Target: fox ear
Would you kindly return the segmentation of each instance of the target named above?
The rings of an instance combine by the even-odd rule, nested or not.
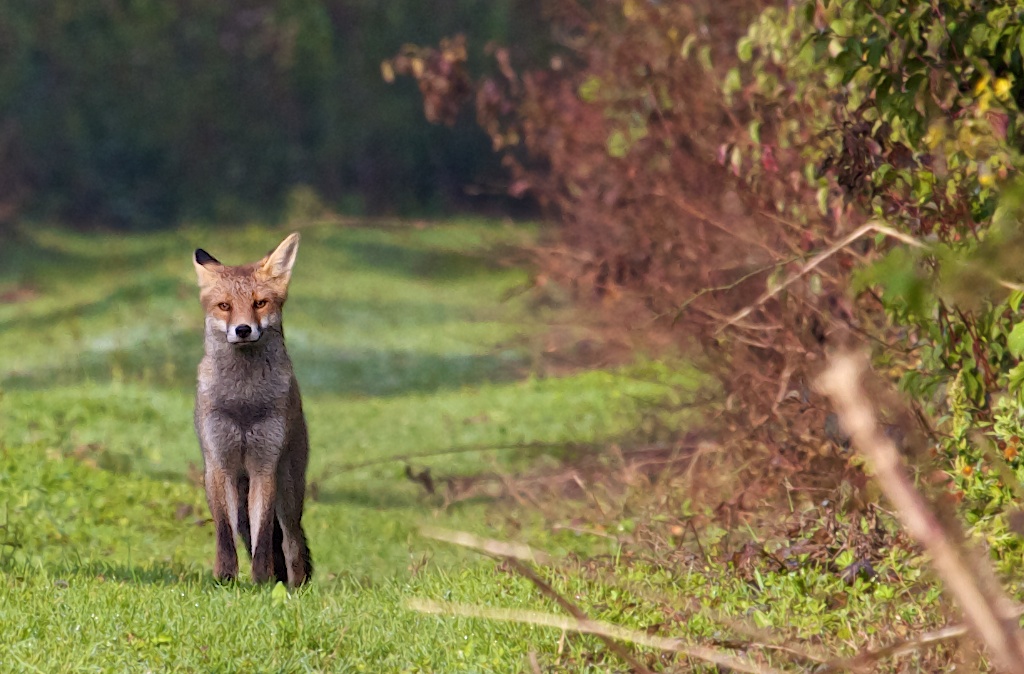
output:
[[[198,280],[199,286],[204,287],[212,283],[222,268],[222,264],[218,260],[202,249],[196,249],[193,260]]]
[[[205,265],[210,263],[219,264],[221,263],[206,251],[200,248],[195,250],[195,262],[200,265]]]
[[[291,271],[296,259],[300,237],[298,233],[292,233],[259,263],[257,267],[257,272],[264,280],[277,282],[286,288],[290,279]]]

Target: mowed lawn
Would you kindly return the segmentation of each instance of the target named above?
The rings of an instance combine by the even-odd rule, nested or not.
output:
[[[417,532],[423,524],[469,530],[484,535],[530,537],[537,518],[479,498],[449,505],[405,477],[403,462],[381,462],[354,470],[346,465],[451,449],[490,448],[414,460],[440,476],[523,468],[539,458],[527,445],[595,441],[619,437],[636,422],[639,400],[658,396],[658,387],[622,372],[586,371],[558,378],[537,376],[537,345],[559,310],[532,306],[529,293],[513,292],[528,279],[526,271],[496,264],[495,248],[529,243],[531,229],[492,222],[467,221],[418,227],[376,228],[321,224],[304,227],[285,318],[287,340],[304,395],[312,446],[309,479],[315,484],[305,520],[316,566],[313,584],[293,594],[253,587],[247,578],[226,587],[212,581],[213,534],[201,488],[188,475],[201,461],[192,426],[194,371],[202,352],[202,321],[190,255],[199,246],[230,265],[255,260],[275,245],[288,230],[254,227],[217,230],[195,228],[145,235],[83,235],[46,227],[25,227],[23,241],[0,252],[0,671],[435,672],[528,671],[530,651],[546,666],[558,659],[560,632],[544,628],[418,614],[405,606],[411,597],[551,611],[533,587],[482,559],[423,539]],[[570,647],[582,652],[603,650],[589,637],[576,637]],[[575,663],[604,672],[612,662],[580,658]],[[557,553],[573,539],[546,537]]]

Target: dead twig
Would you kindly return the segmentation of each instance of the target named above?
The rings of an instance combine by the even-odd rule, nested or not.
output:
[[[545,563],[551,561],[548,556],[523,544],[505,542],[482,538],[466,532],[428,528],[420,531],[426,537],[462,546],[502,558],[515,571],[529,580],[545,595],[552,599],[579,621],[590,621],[580,608],[556,591],[521,560]],[[643,674],[652,674],[650,670],[636,659],[623,645],[605,635],[595,633],[605,644],[607,648],[629,664],[633,671]]]
[[[767,301],[778,294],[821,264],[826,260],[864,235],[872,232],[881,233],[915,247],[922,248],[926,245],[912,237],[880,223],[870,222],[852,232],[810,259],[801,269],[791,275],[776,287],[767,290],[750,305],[729,317],[718,329],[715,333],[720,333],[744,318]]]
[[[580,608],[555,590],[532,569],[522,562],[550,564],[554,561],[547,554],[523,544],[488,539],[465,532],[433,528],[425,528],[420,530],[423,536],[475,550],[502,559],[515,571],[529,580],[543,593],[572,615],[579,625],[587,628],[572,627],[569,623],[534,622],[533,624],[547,624],[564,630],[593,634],[604,640],[608,647],[638,671],[649,671],[613,639],[630,642],[679,653],[739,671],[760,674],[777,671],[744,658],[738,658],[716,650],[675,639],[660,638],[611,624],[589,619]],[[559,621],[560,616],[513,610],[505,611],[499,610],[502,614],[508,616],[536,615]],[[422,600],[424,606],[447,607],[458,606]],[[418,610],[436,613],[443,612],[414,607]],[[515,617],[506,617],[502,619],[524,622]],[[611,631],[594,631],[610,626]],[[783,647],[769,647],[778,650],[791,650]],[[468,611],[479,607],[467,606]],[[453,615],[468,615],[460,612]],[[490,617],[483,614],[475,617]]]
[[[706,212],[693,206],[690,202],[676,194],[670,194],[660,189],[652,191],[652,196],[665,199],[691,216],[716,228],[728,235],[738,240],[753,246],[759,247],[770,254],[774,255],[775,251],[765,243],[741,234],[728,226],[720,220],[711,216]]]
[[[959,532],[948,531],[915,487],[896,446],[878,424],[873,405],[864,388],[863,381],[867,368],[866,357],[844,352],[832,357],[829,367],[817,382],[820,390],[831,399],[846,433],[851,437],[855,448],[869,458],[873,466],[878,483],[895,508],[897,515],[908,532],[924,546],[931,556],[931,564],[950,592],[960,605],[972,631],[990,649],[995,666],[1006,672],[1024,672],[1024,649],[1017,626],[1006,619],[1010,602],[1000,589],[991,568],[971,556],[959,542]]]
[[[798,280],[819,266],[826,260],[865,235],[871,233],[879,233],[915,248],[927,250],[931,248],[928,244],[914,237],[879,222],[872,221],[863,225],[813,257],[799,270],[785,279],[782,283],[775,287],[767,290],[750,305],[732,315],[715,331],[718,335],[727,328],[736,324],[770,299],[774,297]],[[986,267],[969,262],[966,266],[993,280],[998,286],[1011,291],[1024,291],[1024,284],[1008,281],[995,275]]]
[[[589,622],[588,616],[575,604],[558,592],[532,569],[522,562],[514,558],[506,558],[506,563],[518,573],[529,580],[546,596],[553,600],[572,616],[582,622]],[[606,647],[621,659],[628,663],[633,670],[642,674],[654,674],[644,665],[624,646],[613,638],[605,634],[595,633],[595,635],[603,641]]]
[[[682,315],[691,304],[706,294],[730,290],[734,289],[746,281],[756,276],[783,267],[800,259],[796,257],[789,257],[778,262],[756,268],[744,274],[732,282],[716,286],[703,288],[691,296],[678,306],[674,317],[672,321],[673,326],[680,319]],[[666,314],[656,314],[652,321],[660,320]]]
[[[520,560],[544,564],[552,562],[550,556],[525,544],[488,539],[466,532],[430,527],[422,527],[420,533],[423,537],[460,546],[501,558]]]
[[[920,634],[911,638],[899,640],[880,648],[863,652],[851,658],[827,662],[822,668],[816,670],[816,674],[822,674],[841,671],[863,669],[883,659],[903,656],[943,642],[964,637],[969,631],[969,627],[964,624],[956,624]],[[1018,606],[1015,610],[1005,616],[1006,620],[1015,620],[1024,614],[1024,607]]]
[[[604,637],[664,651],[673,652],[714,664],[730,670],[752,674],[783,674],[780,670],[703,646],[688,643],[680,639],[655,636],[603,621],[583,620],[572,617],[565,617],[537,611],[495,608],[414,598],[407,601],[407,606],[413,610],[436,615],[448,615],[523,623]]]

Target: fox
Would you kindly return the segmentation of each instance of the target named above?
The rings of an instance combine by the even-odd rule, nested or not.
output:
[[[213,575],[224,582],[234,580],[238,573],[236,538],[241,539],[251,559],[252,582],[259,584],[275,579],[295,588],[309,581],[313,572],[312,558],[302,524],[309,448],[308,434],[298,383],[285,344],[282,315],[300,238],[298,233],[292,233],[260,261],[240,266],[226,266],[203,249],[195,249],[193,260],[198,280],[200,302],[205,313],[204,355],[198,367],[194,423],[203,458],[206,496],[214,526],[216,545]]]

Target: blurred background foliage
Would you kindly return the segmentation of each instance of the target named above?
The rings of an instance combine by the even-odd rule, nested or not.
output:
[[[290,205],[309,208],[318,198],[336,210],[358,214],[441,212],[456,207],[487,205],[497,164],[485,135],[470,124],[458,123],[453,130],[431,128],[422,118],[415,88],[407,81],[390,86],[381,79],[380,62],[408,41],[430,41],[461,30],[476,35],[475,49],[482,50],[491,39],[514,46],[518,56],[528,60],[544,50],[545,31],[538,29],[540,14],[533,2],[453,0],[425,3],[396,0],[314,0],[201,2],[197,0],[114,0],[87,3],[74,0],[2,0],[0,28],[0,223],[22,214],[59,218],[69,223],[129,229],[157,228],[190,219],[274,218]],[[467,195],[466,185],[482,185],[475,196]]]
[[[813,382],[832,350],[853,344],[872,351],[877,368],[905,393],[911,412],[887,402],[885,412],[915,450],[947,475],[934,485],[958,503],[992,548],[1015,564],[1022,546],[1004,516],[1024,477],[1024,340],[1022,259],[1024,50],[1024,2],[858,0],[775,3],[734,0],[676,3],[630,0],[547,0],[563,49],[546,69],[501,67],[461,97],[474,100],[478,118],[512,170],[513,185],[531,193],[557,217],[561,249],[547,263],[547,272],[564,277],[637,325],[668,326],[718,380],[726,397],[723,427],[764,466],[786,464],[830,489],[860,483],[860,469],[841,452],[846,442]],[[459,67],[473,62],[448,43],[399,53],[391,65],[420,82],[428,112],[444,108],[435,99],[463,89]]]

